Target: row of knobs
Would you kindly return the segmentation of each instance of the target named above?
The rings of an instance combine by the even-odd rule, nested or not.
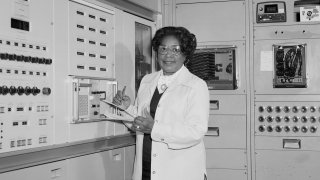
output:
[[[5,86],[0,86],[0,95],[5,95],[9,94],[12,95],[18,94],[19,95],[23,95],[23,94],[27,95],[27,96],[31,94],[35,96],[39,94],[40,94],[41,90],[35,86],[31,88],[32,87],[26,86],[25,88],[21,86],[15,87],[16,86],[12,86],[8,87],[4,85]],[[46,87],[42,88],[42,94],[45,95],[50,95],[51,93],[51,89],[49,87]]]
[[[285,132],[289,132],[291,131],[295,133],[298,133],[300,131],[304,133],[307,133],[309,130],[311,133],[315,133],[317,131],[317,127],[316,126],[312,126],[309,128],[306,126],[302,126],[301,128],[298,126],[293,126],[291,129],[290,126],[283,126],[285,127],[279,126],[270,126],[260,125],[258,128],[259,131],[262,132],[266,132],[264,131],[270,132],[270,133],[274,131],[279,133],[283,131]]]
[[[5,60],[16,61],[20,62],[24,61],[22,62],[27,62],[39,64],[45,64],[49,65],[52,64],[52,59],[42,58],[35,57],[29,56],[20,55],[4,53],[0,53],[0,59]]]
[[[296,123],[300,121],[303,123],[307,123],[308,121],[308,120],[312,123],[316,123],[317,119],[316,117],[312,116],[309,118],[305,116],[302,116],[301,118],[297,116],[293,116],[292,119],[290,117],[286,116],[283,118],[279,116],[276,116],[275,118],[271,116],[263,117],[264,116],[259,116],[258,119],[259,122],[263,122],[266,121],[270,123],[274,121],[280,123],[282,121],[289,123],[291,119],[291,121]],[[319,121],[320,123],[320,119],[319,117]]]
[[[306,113],[308,110],[308,108],[311,113],[312,111],[312,113],[316,111],[316,107],[312,106],[309,108],[308,107],[304,106],[303,106],[300,108],[296,106],[294,106],[291,108],[287,106],[282,107],[278,106],[275,107],[269,106],[266,107],[260,106],[259,105],[258,110],[261,113],[266,111],[266,112],[270,113],[274,112],[279,113],[283,111],[283,112],[288,113],[291,111],[294,113],[298,113],[300,110],[302,113]],[[320,107],[319,110],[320,112]]]

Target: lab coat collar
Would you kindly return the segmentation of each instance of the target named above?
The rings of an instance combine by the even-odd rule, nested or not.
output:
[[[191,74],[188,69],[184,66],[181,67],[181,72],[179,72],[179,73],[175,79],[170,85],[166,91],[170,91],[176,87],[176,86],[180,85],[184,85],[189,86],[189,84],[188,83],[191,77]],[[160,76],[161,72],[162,71],[157,71],[159,72],[154,73],[153,77],[149,78],[145,83],[148,83],[150,95],[151,96],[153,95],[154,91],[157,86],[158,80]]]

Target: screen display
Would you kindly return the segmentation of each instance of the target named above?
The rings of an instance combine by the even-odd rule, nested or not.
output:
[[[29,31],[29,22],[16,19],[12,18],[11,19],[11,28],[20,29],[20,30]]]
[[[278,5],[276,4],[271,4],[269,5],[265,5],[265,9],[264,7],[265,10],[265,13],[278,13]]]

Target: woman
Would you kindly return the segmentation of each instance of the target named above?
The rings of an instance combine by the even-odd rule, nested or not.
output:
[[[161,68],[161,71],[146,75],[142,80],[140,86],[134,106],[130,106],[131,99],[124,94],[124,90],[118,92],[114,99],[114,103],[122,106],[138,115],[134,120],[130,128],[136,132],[136,153],[134,167],[133,180],[197,180],[204,179],[206,171],[205,162],[205,148],[203,142],[203,138],[207,130],[208,119],[209,115],[209,95],[206,83],[201,79],[190,73],[184,64],[190,58],[196,47],[196,37],[183,27],[165,27],[158,30],[152,40],[152,47],[156,54],[157,60]]]

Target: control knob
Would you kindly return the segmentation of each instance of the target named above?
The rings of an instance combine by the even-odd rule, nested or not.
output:
[[[26,86],[25,89],[25,93],[27,96],[31,94],[32,93],[32,89],[28,86]]]
[[[1,94],[4,95],[8,94],[9,90],[10,89],[6,86],[4,84],[1,88]]]
[[[33,87],[32,89],[32,93],[34,96],[40,93],[40,89],[36,88],[38,87]]]
[[[20,85],[17,89],[17,91],[18,95],[22,95],[24,92],[25,91],[23,87],[21,86]]]
[[[42,90],[43,95],[50,95],[51,93],[51,89],[48,87],[44,87]]]
[[[9,91],[10,94],[13,95],[17,93],[17,90],[15,86],[10,86]]]

